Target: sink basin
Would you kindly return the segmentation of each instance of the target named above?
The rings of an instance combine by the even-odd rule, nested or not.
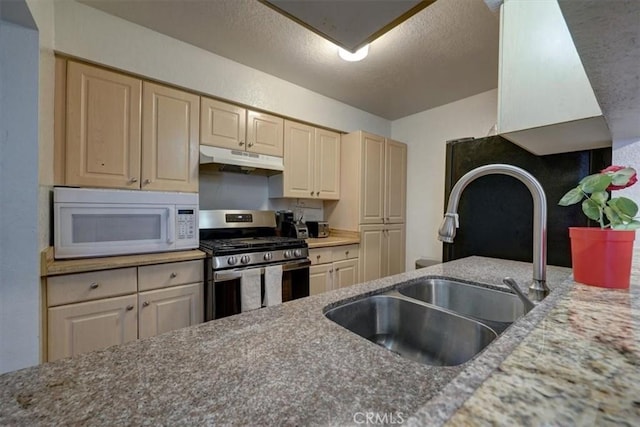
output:
[[[385,295],[375,295],[330,309],[326,314],[329,319],[364,338],[404,357],[421,363],[438,366],[454,366],[467,362],[488,345],[497,335],[493,330],[478,322],[432,307],[398,297]]]
[[[426,278],[399,288],[398,292],[402,295],[444,308],[465,316],[470,316],[487,324],[499,333],[526,313],[524,305],[516,295],[509,293],[469,284],[449,279],[433,278]]]

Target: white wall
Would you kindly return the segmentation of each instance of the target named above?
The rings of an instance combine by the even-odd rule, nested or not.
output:
[[[285,116],[348,132],[362,128],[388,137],[390,130],[390,121],[365,112],[272,76],[140,26],[71,0],[58,0],[55,4],[55,47],[57,51],[159,80],[279,114]]]
[[[38,228],[38,31],[0,20],[0,207],[0,299],[0,374],[39,363],[40,343],[40,302]]]
[[[417,258],[428,258],[442,260],[442,244],[436,238],[438,229],[443,217],[444,207],[445,151],[446,141],[465,137],[486,137],[495,124],[497,116],[497,89],[474,96],[397,120],[392,123],[392,138],[408,144],[407,220],[407,243],[406,248],[407,270],[413,269]]]

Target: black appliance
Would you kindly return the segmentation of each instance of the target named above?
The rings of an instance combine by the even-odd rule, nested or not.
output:
[[[582,213],[580,204],[568,207],[557,206],[558,201],[570,189],[576,186],[580,179],[587,175],[595,173],[611,164],[611,149],[607,148],[542,156],[537,156],[499,136],[492,136],[478,139],[466,138],[447,142],[446,150],[445,197],[445,212],[451,189],[464,174],[477,167],[488,164],[503,163],[518,166],[535,176],[544,188],[548,204],[547,245],[547,264],[571,267],[570,245],[568,226],[598,226]],[[473,255],[532,262],[533,201],[530,192],[519,180],[504,175],[488,175],[471,182],[462,193],[458,209],[459,225],[453,244],[443,243],[443,262]]]
[[[276,236],[276,219],[274,211],[208,210],[199,210],[200,249],[208,254],[205,260],[205,321],[241,313],[240,299],[242,271],[249,269],[261,269],[262,292],[264,296],[264,266],[282,264],[282,302],[309,296],[309,272],[308,245],[304,239]]]
[[[282,236],[295,237],[301,239],[305,239],[309,237],[308,230],[306,224],[295,220],[293,212],[289,210],[276,211],[276,224],[278,235]]]

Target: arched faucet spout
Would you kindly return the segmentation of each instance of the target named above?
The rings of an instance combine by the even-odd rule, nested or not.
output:
[[[535,177],[528,172],[515,166],[504,164],[491,164],[476,168],[467,173],[458,180],[451,191],[446,212],[438,233],[438,239],[447,243],[452,243],[459,225],[457,212],[460,196],[469,183],[482,176],[496,174],[508,175],[520,180],[530,191],[533,201],[533,281],[529,289],[529,294],[532,299],[540,302],[549,292],[546,282],[546,240],[547,218],[547,204],[544,190]]]

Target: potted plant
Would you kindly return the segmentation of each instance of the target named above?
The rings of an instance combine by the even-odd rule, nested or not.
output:
[[[590,175],[582,179],[577,186],[566,193],[558,203],[562,206],[567,206],[582,202],[582,210],[587,217],[599,223],[600,227],[569,227],[574,278],[578,283],[610,288],[629,288],[635,229],[640,228],[640,222],[635,218],[639,209],[635,202],[625,197],[610,197],[609,192],[629,187],[637,182],[636,172],[634,168],[613,165],[596,174]]]

